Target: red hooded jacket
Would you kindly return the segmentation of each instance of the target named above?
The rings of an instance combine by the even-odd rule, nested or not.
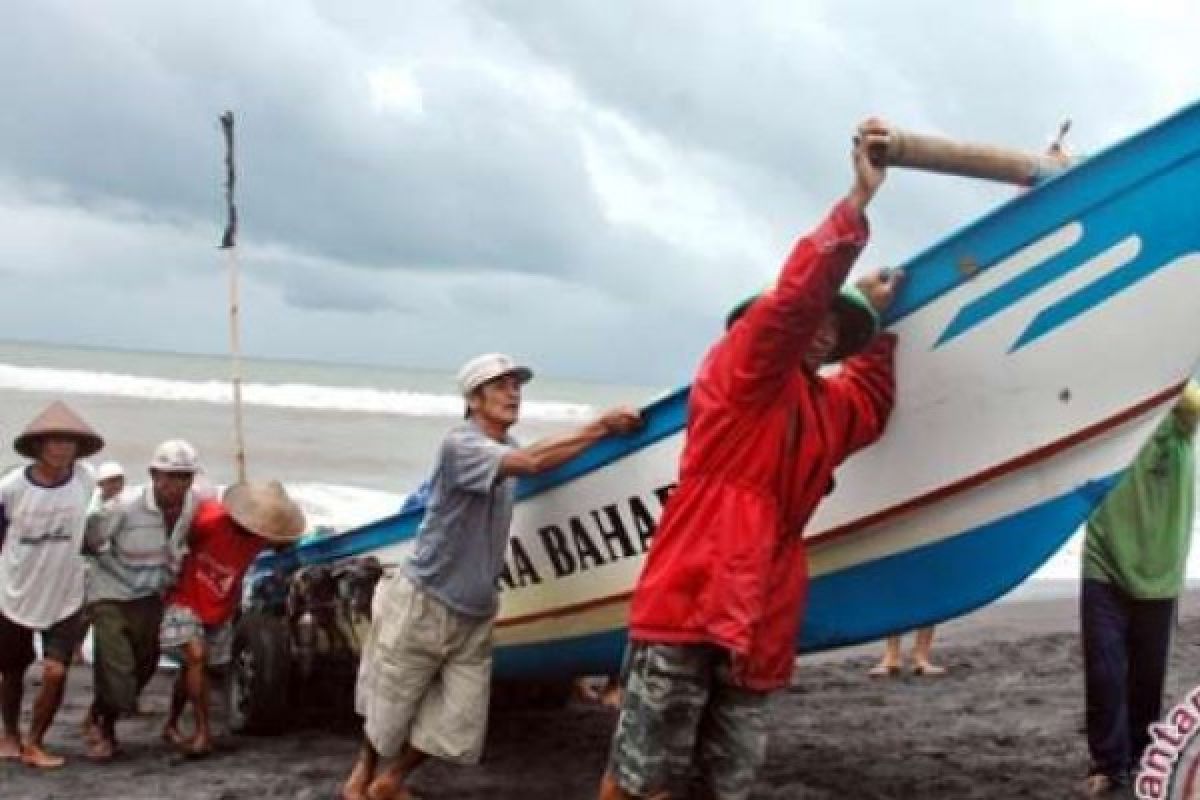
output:
[[[686,441],[681,458],[679,485],[668,501],[631,603],[631,635],[634,640],[663,643],[711,643],[732,652],[735,680],[750,689],[769,690],[788,684],[809,576],[803,530],[830,484],[835,468],[852,453],[879,438],[894,402],[893,353],[896,337],[884,333],[830,376],[818,376],[799,366],[813,334],[867,238],[866,219],[844,200],[815,231],[799,241],[783,268],[775,288],[765,293],[707,354],[698,371],[690,396]]]

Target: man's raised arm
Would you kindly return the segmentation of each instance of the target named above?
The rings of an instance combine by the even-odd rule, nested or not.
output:
[[[726,343],[719,346],[727,351],[718,355],[717,370],[729,377],[729,391],[739,396],[770,396],[778,382],[796,366],[867,239],[868,231],[863,213],[886,178],[886,169],[871,162],[870,151],[884,145],[889,135],[887,124],[874,118],[865,121],[857,128],[852,155],[855,178],[850,190],[816,229],[798,241],[781,270],[774,289],[766,292],[746,311],[740,330],[732,329]]]
[[[606,412],[596,419],[572,431],[547,437],[525,447],[512,450],[504,455],[500,464],[499,477],[531,475],[546,471],[562,464],[584,451],[590,445],[609,435],[630,433],[640,428],[642,421],[639,412],[629,407],[617,407]]]

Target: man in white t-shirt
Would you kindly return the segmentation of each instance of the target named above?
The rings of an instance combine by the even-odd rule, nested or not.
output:
[[[4,725],[0,743],[0,759],[19,759],[27,765],[43,769],[61,766],[65,759],[46,751],[42,740],[63,700],[68,666],[83,633],[84,561],[81,553],[87,513],[94,489],[94,476],[80,460],[101,450],[104,441],[65,404],[55,401],[34,419],[14,443],[16,452],[33,460],[27,467],[11,471],[0,480],[0,716]],[[34,660],[33,633],[40,633],[44,658],[40,692],[33,705],[29,736],[22,741],[19,723],[25,673]]]

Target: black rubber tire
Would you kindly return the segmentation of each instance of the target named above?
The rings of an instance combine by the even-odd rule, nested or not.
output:
[[[286,623],[281,619],[256,610],[245,615],[238,621],[235,631],[229,680],[230,702],[230,728],[237,733],[268,734],[277,733],[285,727],[290,717],[289,679],[291,668],[290,645]]]

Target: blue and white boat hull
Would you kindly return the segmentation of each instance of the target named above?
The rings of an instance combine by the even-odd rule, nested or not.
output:
[[[1006,204],[906,263],[908,279],[887,323],[899,336],[897,405],[884,439],[842,466],[836,488],[807,527],[812,587],[798,650],[810,652],[860,642],[958,616],[1002,596],[1032,573],[1083,523],[1168,409],[1200,359],[1200,107],[1193,106]],[[521,484],[497,625],[497,674],[510,678],[616,671],[625,641],[628,604],[650,538],[674,482],[686,411],[686,389],[648,406],[646,430],[628,440],[603,442],[561,469]],[[386,564],[402,560],[421,517],[419,512],[397,515],[297,549],[277,562],[284,567],[370,553]]]

